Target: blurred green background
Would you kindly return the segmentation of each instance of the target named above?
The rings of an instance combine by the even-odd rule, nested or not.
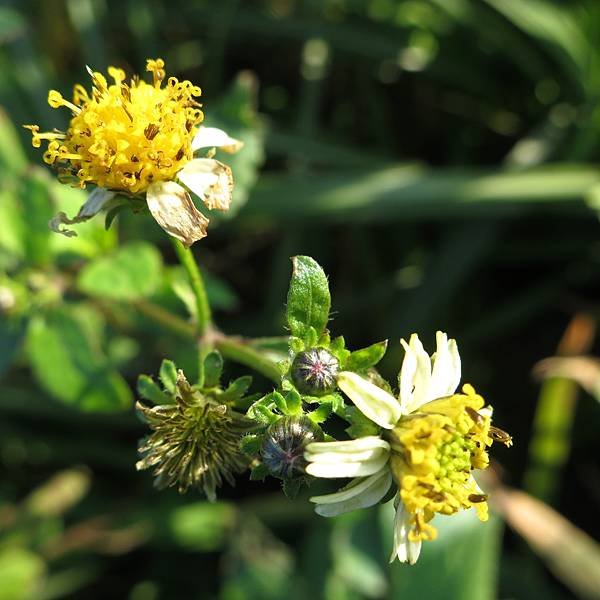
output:
[[[0,600],[72,598],[148,600],[190,598],[229,600],[406,598],[459,599],[600,598],[600,499],[598,362],[582,356],[600,354],[593,336],[600,306],[600,170],[600,3],[541,0],[194,0],[5,0],[0,7],[0,591]],[[308,253],[321,263],[330,277],[334,312],[330,328],[354,349],[387,337],[391,343],[381,371],[393,381],[401,361],[399,339],[417,330],[430,348],[438,327],[459,340],[465,377],[495,406],[495,422],[516,438],[512,451],[494,448],[494,475],[487,485],[497,487],[496,516],[483,526],[470,513],[439,522],[440,540],[425,544],[417,566],[387,565],[392,533],[391,506],[372,509],[331,521],[314,516],[305,495],[290,503],[273,480],[265,484],[240,478],[237,488],[223,488],[220,502],[211,506],[196,493],[156,492],[149,474],[135,472],[136,444],[145,430],[132,411],[136,375],[156,372],[165,355],[193,374],[193,346],[184,331],[177,335],[155,319],[166,310],[185,320],[185,307],[176,293],[182,275],[166,237],[150,217],[123,214],[108,232],[100,218],[78,227],[77,239],[51,235],[45,224],[59,209],[75,214],[85,194],[56,183],[21,123],[64,128],[69,116],[46,105],[48,88],[68,93],[74,82],[88,83],[85,64],[104,72],[109,63],[142,73],[147,56],[165,58],[168,72],[201,85],[207,124],[220,125],[247,143],[243,152],[230,159],[236,183],[233,213],[212,222],[209,236],[193,248],[205,270],[219,326],[228,333],[262,338],[281,335],[291,255]],[[556,353],[576,360],[543,363],[531,374],[537,362]],[[275,339],[256,342],[275,356],[281,347]],[[245,372],[229,362],[227,376]],[[257,377],[256,390],[269,384]]]

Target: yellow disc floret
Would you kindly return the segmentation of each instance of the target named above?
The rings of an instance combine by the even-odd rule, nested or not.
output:
[[[483,409],[484,401],[470,385],[465,385],[460,393],[425,404],[417,412],[402,418],[391,432],[390,440],[392,451],[390,459],[392,471],[400,490],[400,497],[408,512],[413,515],[409,535],[410,541],[431,540],[437,536],[437,530],[428,523],[436,513],[450,515],[460,510],[475,507],[481,520],[487,520],[487,498],[481,491],[472,476],[472,470],[486,468],[489,462],[487,449],[495,439],[511,445],[511,437],[490,425],[490,411]]]
[[[153,83],[146,83],[135,76],[127,85],[124,70],[109,66],[108,74],[115,82],[109,85],[102,73],[90,71],[93,85],[90,93],[80,84],[74,86],[72,103],[55,90],[49,91],[48,102],[54,109],[65,105],[74,113],[67,132],[40,133],[37,125],[25,126],[32,132],[32,145],[39,148],[42,140],[47,140],[48,144],[43,161],[58,166],[61,180],[75,182],[84,188],[88,182],[104,188],[133,195],[143,192],[154,182],[173,180],[183,165],[192,159],[192,140],[203,117],[200,105],[194,98],[201,95],[200,89],[187,80],[180,82],[174,77],[168,78],[165,86],[161,85],[166,77],[163,59],[147,60],[147,70],[153,73]]]

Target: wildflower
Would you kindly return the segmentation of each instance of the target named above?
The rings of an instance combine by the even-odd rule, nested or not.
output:
[[[219,129],[200,126],[203,116],[200,103],[196,99],[202,91],[187,80],[181,82],[170,76],[163,87],[166,76],[163,59],[148,59],[146,69],[153,74],[153,83],[147,83],[136,76],[127,84],[124,70],[109,66],[108,73],[115,83],[109,84],[103,74],[88,69],[93,85],[90,93],[80,83],[74,86],[72,101],[66,100],[56,89],[48,93],[48,102],[52,108],[67,107],[73,115],[67,131],[40,132],[38,125],[25,125],[31,131],[33,147],[40,147],[43,141],[48,143],[43,161],[57,167],[60,181],[84,188],[90,183],[97,186],[73,220],[61,213],[51,220],[50,227],[55,231],[70,236],[76,234],[60,225],[83,222],[96,214],[117,194],[133,197],[145,196],[148,208],[160,226],[168,233],[188,246],[205,236],[208,220],[194,205],[187,190],[197,194],[209,209],[227,210],[230,204],[233,182],[230,168],[213,158],[194,158],[194,152],[202,148],[221,148],[229,153],[239,150],[242,144]]]
[[[153,468],[155,477],[155,485],[160,489],[177,485],[179,493],[184,493],[191,487],[201,488],[211,502],[216,500],[216,489],[225,479],[230,485],[234,484],[233,474],[241,472],[247,467],[247,461],[240,451],[240,440],[255,423],[223,404],[202,394],[190,386],[180,370],[177,379],[177,386],[174,404],[162,404],[150,408],[138,402],[136,407],[153,432],[138,447],[143,458],[135,465],[138,470]]]
[[[472,474],[473,469],[486,469],[489,463],[487,449],[495,439],[509,446],[513,443],[509,435],[491,425],[491,409],[469,384],[464,385],[460,393],[455,393],[461,377],[460,357],[455,341],[438,331],[436,353],[430,358],[415,333],[408,344],[402,339],[405,354],[399,377],[399,399],[355,373],[341,372],[337,379],[339,388],[349,397],[363,414],[382,428],[381,435],[340,442],[313,443],[306,447],[305,458],[309,463],[305,472],[317,477],[355,477],[350,484],[336,493],[310,498],[316,505],[316,512],[324,516],[331,516],[376,504],[385,497],[394,481],[398,489],[395,498],[396,514],[394,528],[394,543],[391,558],[414,564],[418,558],[422,541],[435,539],[438,531],[429,523],[436,513],[448,515],[474,506],[481,521],[487,520],[487,497],[479,487]]]

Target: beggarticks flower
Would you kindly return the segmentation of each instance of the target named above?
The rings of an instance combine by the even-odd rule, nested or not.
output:
[[[216,501],[216,489],[225,481],[234,486],[234,473],[239,473],[246,469],[248,464],[240,449],[241,438],[256,424],[243,415],[192,388],[179,370],[174,404],[162,404],[149,408],[138,401],[136,408],[152,430],[152,434],[140,442],[139,450],[142,458],[136,465],[137,470],[152,469],[156,478],[155,485],[160,489],[176,486],[181,494],[193,487],[202,489],[210,501]]]
[[[390,562],[397,558],[402,562],[415,563],[419,555],[422,541],[435,539],[438,531],[429,523],[436,513],[449,515],[474,506],[481,521],[487,520],[487,497],[479,487],[472,473],[474,469],[486,469],[489,463],[487,448],[496,440],[510,446],[513,442],[509,435],[491,425],[492,410],[469,384],[465,384],[460,393],[455,393],[461,378],[461,364],[456,342],[448,339],[445,333],[437,332],[437,352],[430,358],[415,333],[408,344],[402,339],[405,354],[399,377],[399,398],[394,396],[355,373],[342,371],[337,378],[338,385],[363,414],[382,428],[381,436],[370,436],[348,441],[313,443],[306,447],[307,473],[316,477],[334,478],[353,477],[353,481],[336,493],[311,498],[319,515],[332,516],[373,505],[384,499],[394,481],[398,490],[395,497],[394,543]]]
[[[169,77],[163,87],[166,76],[164,61],[160,59],[147,59],[146,70],[153,74],[153,83],[147,83],[135,75],[127,84],[124,70],[110,66],[107,73],[115,81],[110,85],[103,75],[88,68],[93,85],[90,93],[80,83],[74,86],[72,101],[66,100],[56,89],[48,93],[48,102],[52,108],[67,107],[73,114],[67,131],[40,132],[38,125],[25,125],[31,131],[33,147],[40,147],[43,141],[48,143],[43,158],[46,163],[57,167],[60,181],[84,188],[90,183],[97,186],[73,220],[61,212],[49,222],[54,231],[70,236],[77,234],[61,225],[83,222],[96,214],[117,194],[133,197],[145,196],[148,208],[159,225],[170,235],[180,240],[187,246],[204,237],[209,220],[195,206],[187,190],[200,197],[208,209],[229,210],[233,183],[230,167],[212,158],[194,158],[195,151],[205,148],[221,148],[228,152],[236,152],[243,144],[217,128],[202,127],[203,113],[197,99],[202,91],[189,81]]]

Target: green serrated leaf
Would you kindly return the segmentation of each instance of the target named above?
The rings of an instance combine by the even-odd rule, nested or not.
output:
[[[210,388],[218,386],[219,384],[223,369],[223,359],[221,354],[217,351],[211,351],[206,357],[204,361],[204,388]]]
[[[269,474],[269,470],[265,465],[261,463],[252,469],[250,473],[250,480],[253,481],[264,480]]]
[[[269,425],[281,418],[273,412],[274,405],[272,401],[267,398],[269,397],[265,397],[256,402],[248,409],[247,416],[264,425]]]
[[[171,398],[161,390],[159,386],[155,383],[151,377],[147,375],[139,375],[137,383],[137,391],[139,396],[155,404],[160,405],[172,403]]]
[[[345,340],[343,336],[338,336],[332,340],[329,346],[329,350],[338,360],[342,368],[345,368],[345,364],[347,360],[351,353],[345,346]]]
[[[294,389],[288,391],[285,395],[285,400],[287,409],[286,414],[292,416],[297,416],[303,414],[302,405],[302,398],[298,392]]]
[[[164,359],[161,364],[159,372],[159,377],[162,384],[165,389],[171,394],[175,394],[177,389],[177,368],[174,362],[170,360]]]
[[[344,417],[351,425],[345,430],[349,436],[355,439],[361,437],[375,435],[379,435],[379,427],[368,418],[354,406],[347,406],[345,409],[345,413]]]
[[[238,378],[231,382],[225,391],[219,395],[219,401],[224,403],[227,402],[234,402],[242,398],[252,383],[252,376],[247,375]]]
[[[370,368],[377,364],[384,356],[387,348],[388,341],[384,340],[373,344],[365,348],[352,352],[345,362],[344,370],[351,371],[362,371]]]
[[[317,409],[307,414],[307,416],[313,423],[318,424],[322,423],[332,414],[333,408],[332,403],[322,403]]]
[[[302,352],[305,348],[305,344],[303,340],[299,338],[290,335],[289,340],[289,346],[291,351],[295,354]]]
[[[262,445],[262,436],[251,434],[245,436],[241,439],[240,446],[241,451],[245,454],[251,456],[258,454]]]
[[[287,479],[283,480],[282,487],[284,493],[289,500],[294,500],[297,496],[304,483],[304,477],[297,477],[299,478]]]
[[[288,327],[291,334],[302,339],[307,345],[311,346],[315,344],[324,331],[328,320],[331,302],[327,278],[322,269],[314,259],[306,256],[297,256],[292,259],[293,269],[287,300],[287,307],[286,314]]]
[[[283,414],[287,414],[287,404],[285,399],[278,391],[274,391],[265,396],[263,402],[263,406],[274,406]]]
[[[78,288],[85,293],[97,297],[130,301],[149,296],[157,289],[160,283],[162,268],[162,261],[159,251],[153,246],[145,242],[132,242],[120,248],[112,255],[102,256],[90,262],[80,271],[77,281]]]

